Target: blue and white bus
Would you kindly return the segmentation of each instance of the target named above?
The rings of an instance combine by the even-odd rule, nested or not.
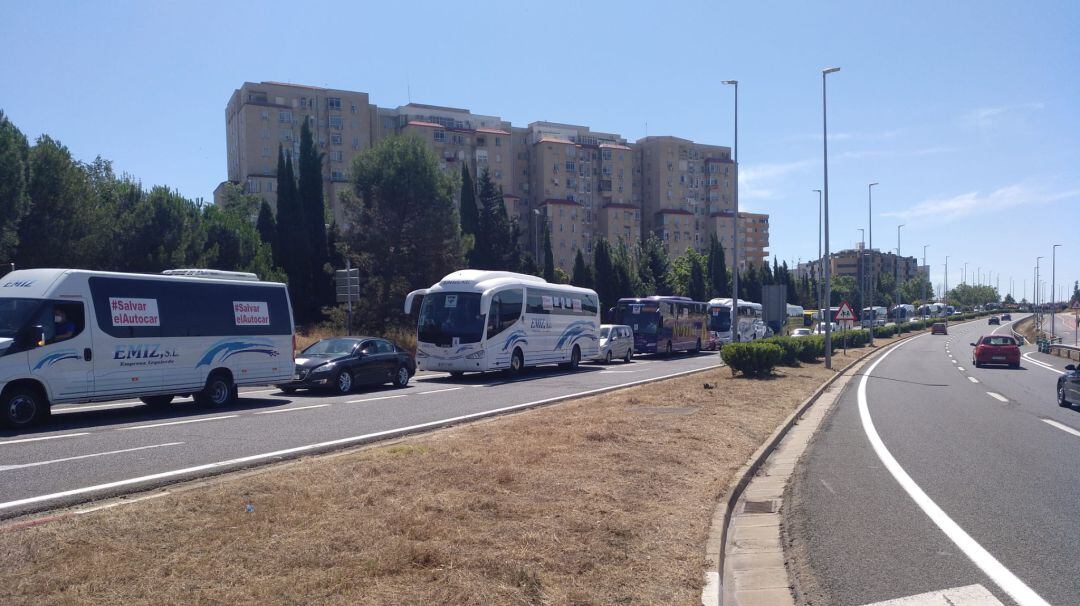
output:
[[[448,275],[432,287],[411,292],[406,297],[404,311],[410,314],[417,297],[421,298],[417,327],[417,365],[420,370],[448,371],[454,377],[467,372],[506,370],[516,373],[530,366],[556,363],[567,368],[576,368],[581,361],[598,359],[600,321],[598,297],[594,290],[550,283],[538,277],[510,272],[475,270],[461,270]]]
[[[669,355],[674,351],[690,351],[699,352],[705,344],[709,344],[709,331],[706,316],[706,304],[685,297],[663,296],[654,296],[645,298],[619,298],[615,311],[615,323],[631,326],[634,333],[634,352],[653,353],[662,352]]]
[[[762,319],[762,304],[739,299],[737,313],[737,332],[739,341],[745,342],[767,337],[769,330]],[[731,298],[716,298],[709,301],[708,305],[711,322],[715,317],[715,324],[718,328],[726,326],[726,333],[722,331],[718,334],[720,344],[731,342],[730,311],[732,302]],[[727,313],[727,320],[720,319],[723,313]]]

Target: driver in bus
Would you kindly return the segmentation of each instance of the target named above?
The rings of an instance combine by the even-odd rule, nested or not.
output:
[[[76,329],[75,324],[69,320],[66,313],[61,308],[54,310],[54,342],[65,340],[73,337]]]

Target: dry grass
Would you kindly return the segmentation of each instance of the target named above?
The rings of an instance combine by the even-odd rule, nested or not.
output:
[[[319,325],[314,327],[304,328],[298,328],[296,336],[296,344],[298,352],[302,350],[321,339],[344,335],[346,331],[341,327],[336,327],[329,325]],[[384,330],[365,333],[365,336],[372,336],[385,338],[394,342],[401,347],[411,352],[416,353],[416,333],[415,328],[388,327]]]
[[[713,509],[732,476],[776,426],[832,372],[818,364],[782,369],[767,381],[735,378],[724,368],[380,445],[271,467],[252,474],[222,478],[156,499],[28,528],[0,531],[0,603],[6,604],[301,604],[698,604],[706,536]],[[838,369],[864,350],[835,356]]]

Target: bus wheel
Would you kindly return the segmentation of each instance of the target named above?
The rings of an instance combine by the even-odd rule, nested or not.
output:
[[[669,340],[666,345],[665,354],[666,356],[670,357],[672,354],[672,344]]]
[[[15,429],[22,429],[30,426],[47,416],[48,407],[43,395],[36,389],[25,387],[15,387],[8,390],[0,399],[0,406],[2,406],[2,417],[0,417],[0,426],[5,426]]]
[[[572,351],[571,359],[569,363],[569,367],[572,371],[578,369],[580,362],[581,355],[579,347],[575,345]]]
[[[204,406],[219,407],[234,404],[236,399],[237,393],[230,376],[224,372],[214,372],[208,379],[205,388],[199,393],[194,396],[197,404]]]
[[[510,373],[514,375],[520,375],[524,370],[524,361],[523,354],[520,348],[515,348],[510,361]]]
[[[451,377],[455,379],[459,379],[463,377],[464,373],[463,371],[450,371],[449,373]]]
[[[701,338],[697,339],[694,351],[694,354],[700,354],[702,349],[701,344]]]

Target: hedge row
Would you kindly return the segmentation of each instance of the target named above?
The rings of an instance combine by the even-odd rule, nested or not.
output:
[[[770,374],[775,366],[779,363],[784,355],[784,350],[778,345],[761,341],[732,343],[725,344],[721,350],[721,357],[731,370],[733,375],[738,371],[747,376],[762,376]]]

